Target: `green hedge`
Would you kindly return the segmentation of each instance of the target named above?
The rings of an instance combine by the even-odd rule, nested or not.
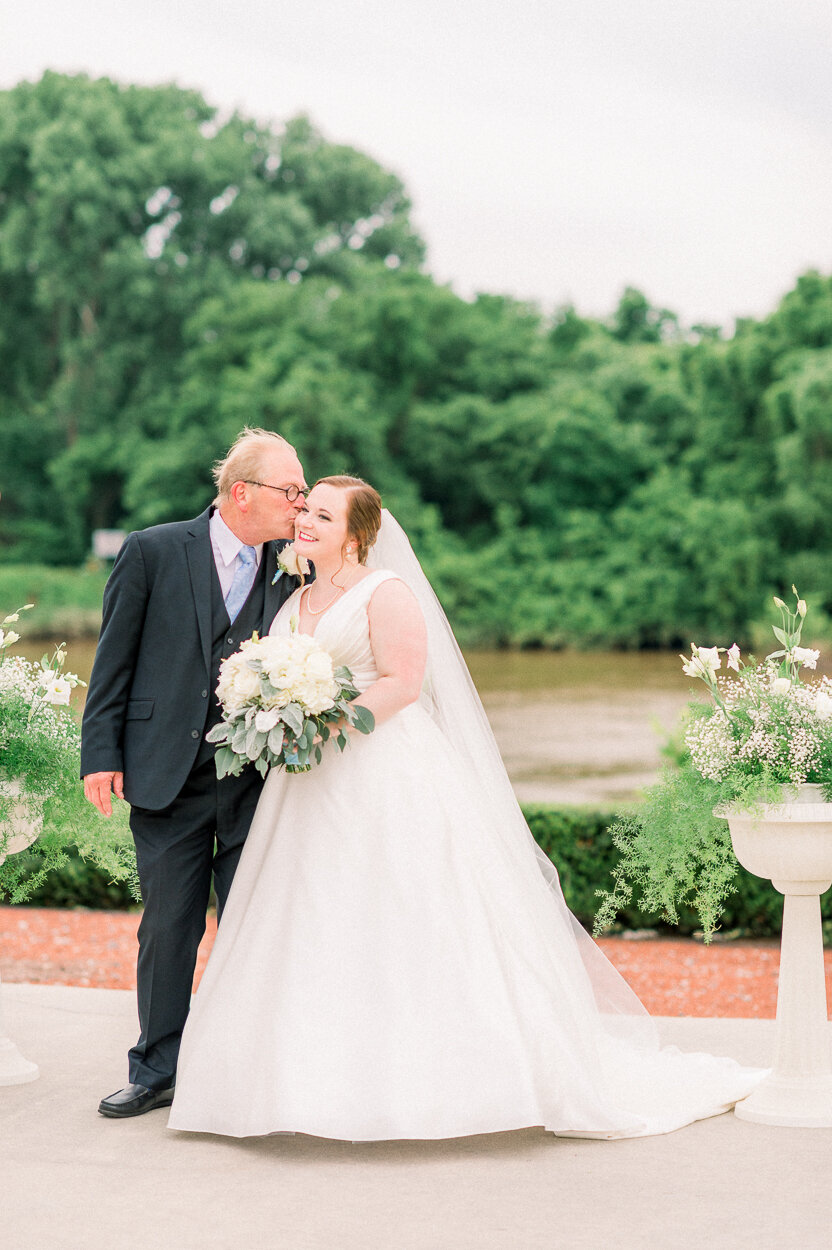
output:
[[[596,890],[611,885],[611,872],[619,857],[608,831],[616,818],[612,813],[587,812],[582,810],[560,810],[538,806],[525,806],[524,813],[537,842],[557,866],[566,902],[585,927],[591,930],[597,904]],[[727,900],[720,927],[722,932],[761,937],[779,935],[782,917],[782,898],[768,881],[754,876],[738,866],[735,891]],[[681,909],[679,926],[663,925],[660,916],[631,907],[618,916],[623,929],[658,928],[674,934],[690,934],[701,929],[694,912]],[[832,923],[832,890],[822,900],[823,919]]]
[[[125,910],[134,909],[138,906],[126,882],[113,882],[101,868],[70,851],[66,863],[50,872],[42,884],[36,888],[22,906],[57,908],[85,908],[99,910]],[[33,858],[33,868],[38,866]]]
[[[585,926],[591,929],[597,903],[596,890],[610,884],[610,874],[618,855],[611,842],[609,828],[615,818],[613,814],[527,805],[524,811],[535,839],[557,866],[567,903]],[[98,909],[124,909],[136,906],[126,885],[113,884],[102,871],[74,855],[65,866],[54,871],[31,898],[30,905],[45,907],[84,907]],[[779,934],[782,911],[782,898],[769,883],[738,869],[737,890],[728,900],[721,927],[724,932],[739,931],[756,937]],[[660,917],[631,907],[619,917],[623,928],[663,928],[672,933],[690,934],[700,927],[692,912],[682,913],[679,927],[663,926]],[[823,918],[832,922],[832,894],[831,890],[823,901]]]

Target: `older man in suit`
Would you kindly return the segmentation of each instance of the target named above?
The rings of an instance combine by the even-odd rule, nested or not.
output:
[[[217,780],[212,749],[204,737],[222,715],[215,694],[220,663],[255,631],[264,632],[298,581],[277,571],[277,549],[293,536],[295,518],[304,505],[306,483],[295,449],[273,431],[246,429],[214,471],[217,493],[215,503],[194,520],[161,525],[130,534],[118,555],[104,594],[103,622],[83,720],[81,768],[87,797],[105,817],[111,814],[111,793],[128,800],[144,904],[137,967],[140,1038],[129,1054],[129,1085],[99,1103],[102,1115],[121,1118],[140,1114],[171,1103],[180,1041],[188,1010],[198,946],[204,931],[212,877],[221,914],[261,790],[262,779],[251,766],[239,776]]]

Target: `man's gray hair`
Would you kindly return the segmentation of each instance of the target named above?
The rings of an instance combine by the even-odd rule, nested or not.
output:
[[[247,427],[242,430],[223,459],[216,462],[213,467],[213,475],[217,493],[214,503],[219,505],[229,498],[231,489],[236,481],[259,480],[260,468],[264,455],[278,445],[294,452],[292,445],[284,438],[275,432],[260,428]]]

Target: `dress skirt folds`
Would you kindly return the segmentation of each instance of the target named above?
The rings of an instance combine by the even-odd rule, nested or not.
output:
[[[243,1137],[285,1131],[349,1140],[435,1139],[540,1126],[557,1133],[610,1138],[662,1133],[725,1110],[750,1093],[762,1074],[725,1059],[659,1047],[646,1016],[632,1023],[599,1009],[571,917],[553,900],[534,853],[511,854],[484,832],[493,816],[456,751],[423,706],[413,704],[339,754],[330,748],[319,766],[299,775],[273,770],[267,778],[211,956],[185,1030],[170,1128]],[[379,571],[358,582],[320,622],[316,636],[365,690],[376,679],[366,608],[373,591],[389,574]],[[287,630],[296,599],[287,601],[271,630]]]

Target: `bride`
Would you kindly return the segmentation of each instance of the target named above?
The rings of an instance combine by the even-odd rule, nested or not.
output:
[[[558,1134],[610,1138],[661,1133],[726,1110],[750,1092],[763,1074],[725,1059],[660,1047],[646,1011],[565,906],[554,868],[533,841],[514,797],[490,729],[446,619],[403,533],[371,487],[356,478],[330,477],[316,483],[296,524],[295,550],[315,563],[316,579],[295,592],[275,617],[270,633],[287,633],[293,620],[351,670],[363,704],[375,714],[376,730],[368,737],[354,737],[343,755],[329,747],[320,765],[300,775],[273,770],[267,778],[209,962],[185,1029],[169,1128],[242,1137],[286,1131],[347,1140],[433,1139],[540,1126]]]

